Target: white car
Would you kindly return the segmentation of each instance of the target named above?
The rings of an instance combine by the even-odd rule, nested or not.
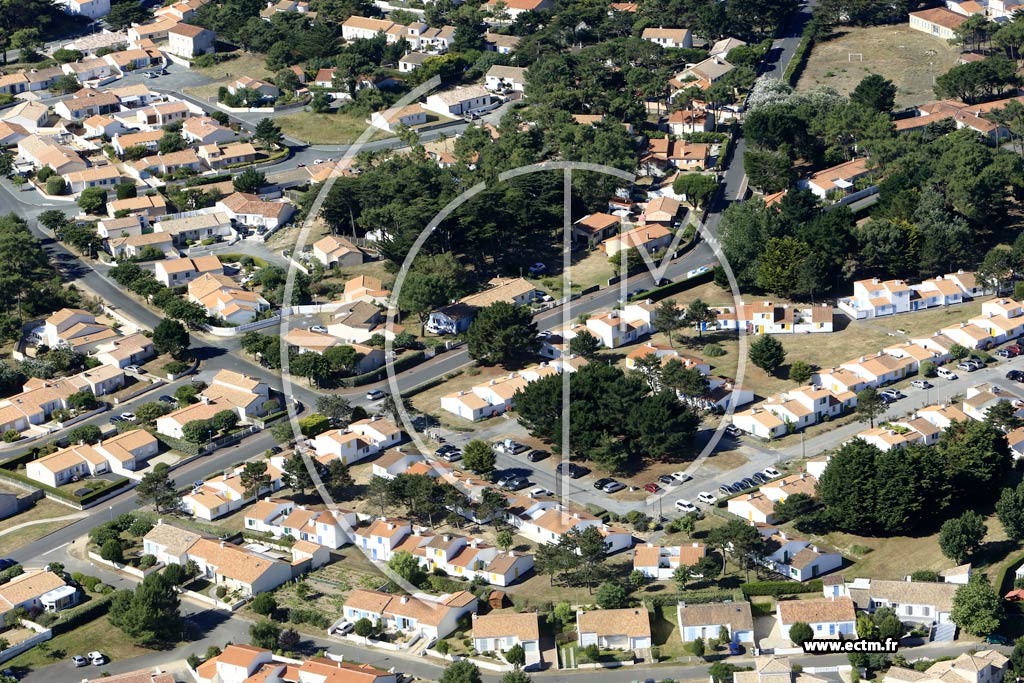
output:
[[[321,325],[316,325],[309,328],[310,332],[325,334],[328,332],[327,328]]]
[[[768,467],[761,471],[763,474],[771,479],[777,478],[781,476],[781,472],[773,467]]]
[[[388,395],[385,391],[378,389],[374,389],[367,392],[366,396],[367,400],[374,401],[379,400],[384,398]]]
[[[341,635],[346,634],[353,630],[354,626],[352,622],[347,621],[343,621],[336,625],[334,629],[334,633]]]
[[[687,500],[683,499],[678,499],[680,500],[675,501],[675,506],[676,510],[686,513],[690,513],[697,512],[698,508],[694,504]]]
[[[697,499],[700,502],[707,505],[714,505],[717,501],[717,497],[711,493],[706,491],[703,491],[698,494]]]
[[[677,485],[685,483],[692,480],[692,476],[682,471],[677,471],[670,475],[675,481]]]
[[[129,412],[119,414],[121,418],[127,421],[132,421],[136,420],[136,414]]]
[[[542,487],[531,489],[530,493],[531,497],[553,497],[555,493]]]
[[[97,666],[101,666],[107,662],[107,658],[103,653],[96,651],[92,651],[87,654],[87,657],[92,665]]]

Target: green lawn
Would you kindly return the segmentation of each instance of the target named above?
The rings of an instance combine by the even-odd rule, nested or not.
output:
[[[286,136],[312,144],[345,144],[352,143],[370,126],[364,118],[337,113],[315,113],[303,111],[274,118]],[[391,137],[389,133],[375,128],[370,140],[381,139]]]

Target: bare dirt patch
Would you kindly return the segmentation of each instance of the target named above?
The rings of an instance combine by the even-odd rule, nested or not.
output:
[[[897,85],[896,108],[901,109],[935,99],[933,89],[933,78],[944,73],[955,65],[959,50],[943,40],[903,26],[884,26],[846,29],[830,40],[815,45],[797,87],[800,91],[820,86],[830,86],[845,95],[849,94],[865,75],[877,73],[893,81]]]

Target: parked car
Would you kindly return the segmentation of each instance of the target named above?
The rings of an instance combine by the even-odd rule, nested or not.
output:
[[[985,368],[986,364],[983,360],[976,358],[968,358],[965,362],[969,364],[975,368],[975,370],[979,370]]]
[[[748,488],[742,480],[731,483],[731,488],[737,492],[742,492]]]
[[[974,364],[965,361],[959,363],[956,367],[958,370],[970,373],[976,371],[977,369]]]
[[[682,484],[692,480],[692,476],[682,471],[678,471],[671,474],[672,478],[676,481],[677,484]]]
[[[0,571],[10,568],[17,564],[17,562],[10,558],[2,558],[0,561]]]
[[[742,481],[746,488],[754,488],[759,484],[751,477],[746,477]]]
[[[326,327],[321,325],[315,325],[311,327],[310,326],[309,331],[316,333],[326,334],[328,331]]]
[[[538,487],[531,490],[529,494],[533,497],[550,497],[554,496],[554,492],[551,491],[542,487]]]
[[[276,455],[282,453],[283,449],[279,446],[274,446],[269,449],[270,454],[272,455]]]
[[[616,480],[612,479],[606,485],[601,488],[605,493],[612,494],[625,489],[626,485]]]
[[[447,451],[443,454],[440,457],[448,463],[455,462],[462,459],[462,455],[461,451],[457,450]]]
[[[80,655],[75,655],[71,657],[72,664],[77,668],[87,666],[89,662],[86,658]]]
[[[769,477],[765,476],[762,472],[756,472],[750,477],[759,484],[763,484],[770,481]]]
[[[494,443],[493,449],[498,452],[513,454],[517,454],[527,450],[529,447],[510,439],[506,439],[495,444]]]
[[[526,459],[531,462],[537,462],[547,458],[550,455],[547,451],[535,449],[529,452],[526,456]]]
[[[1009,347],[1003,348],[996,351],[995,354],[1000,357],[1009,359],[1015,357],[1019,355],[1019,351],[1014,351]]]
[[[145,74],[145,78],[150,79],[154,79],[158,77],[158,74],[157,74],[153,72],[146,72]]]
[[[125,420],[125,419],[118,415],[114,415],[109,417],[109,421],[112,423],[117,423],[126,421]]]
[[[529,267],[529,273],[534,276],[541,275],[547,271],[547,267],[544,263],[538,262]]]
[[[87,657],[92,665],[97,666],[101,666],[107,662],[107,658],[103,653],[96,651],[92,651],[87,654]]]
[[[384,391],[380,389],[373,389],[368,391],[366,395],[367,400],[376,401],[385,398],[388,394]]]
[[[528,487],[532,484],[525,476],[519,476],[509,480],[504,487],[513,491],[518,491]]]
[[[899,400],[906,397],[903,393],[896,389],[886,389],[881,392],[882,396],[887,398],[893,401]]]
[[[985,637],[985,642],[989,644],[1008,645],[1012,645],[1012,641],[1007,637],[997,633],[993,633]]]
[[[565,474],[572,479],[576,479],[583,476],[585,474],[585,470],[579,466],[573,463],[560,462],[556,467],[555,470],[557,474]]]
[[[1015,369],[1007,372],[1006,374],[1006,378],[1013,381],[1020,382],[1024,382],[1024,372]]]
[[[698,508],[694,504],[689,501],[685,499],[680,499],[675,502],[675,509],[681,512],[690,513],[697,512]]]
[[[120,414],[121,418],[126,421],[132,421],[136,420],[136,414],[129,412],[125,412]]]
[[[177,404],[177,400],[173,397],[169,395],[162,395],[157,399],[161,402],[169,404]]]
[[[679,483],[670,475],[662,475],[658,477],[658,482],[667,487],[676,485]]]
[[[930,389],[933,385],[929,381],[922,379],[918,379],[911,382],[911,387],[919,389]]]
[[[134,365],[129,365],[124,368],[124,370],[131,373],[140,374],[143,372],[140,366]]]
[[[340,622],[335,625],[333,629],[333,633],[336,634],[343,635],[348,633],[354,629],[354,624],[346,620]]]
[[[604,486],[612,482],[614,480],[610,478],[600,478],[593,483],[594,488],[598,490],[603,490]]]
[[[206,483],[202,480],[197,480],[192,483],[192,485],[193,489],[197,489],[202,487]]]
[[[770,479],[773,479],[781,476],[781,472],[773,467],[767,467],[761,472]]]
[[[499,486],[505,487],[510,481],[521,476],[513,472],[508,472],[508,473],[501,475],[496,479],[495,483]]]
[[[958,375],[952,371],[946,368],[941,367],[936,370],[937,376],[950,380],[954,380],[958,379]]]
[[[724,484],[720,486],[718,490],[722,495],[727,496],[737,493],[729,484]]]
[[[741,438],[743,431],[734,424],[728,424],[724,430],[727,435],[734,438]]]
[[[661,490],[658,484],[651,482],[652,483],[645,484],[643,488],[646,492],[654,494]]]
[[[714,505],[717,501],[717,497],[711,493],[705,491],[699,493],[697,497],[698,502],[708,505]]]

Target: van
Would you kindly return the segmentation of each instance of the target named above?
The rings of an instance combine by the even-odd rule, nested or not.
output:
[[[937,375],[946,379],[953,380],[958,379],[958,376],[952,371],[946,368],[941,367],[937,369]]]

